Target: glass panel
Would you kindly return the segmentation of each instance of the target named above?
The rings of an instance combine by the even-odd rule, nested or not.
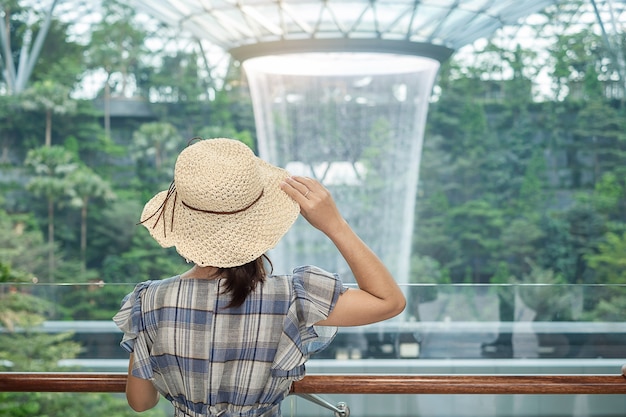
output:
[[[322,395],[321,398],[335,406],[341,402],[348,406],[351,416],[370,417],[498,417],[569,417],[573,416],[596,417],[622,417],[626,408],[626,397],[618,395],[447,395],[342,395]],[[282,409],[284,417],[332,417],[334,412],[301,398],[290,396],[283,403]]]
[[[625,294],[625,286],[520,284],[516,285],[406,285],[409,303],[402,317],[393,320],[368,326],[341,329],[330,347],[318,355],[308,368],[310,372],[327,372],[352,373],[484,373],[539,373],[548,374],[571,373],[599,373],[618,374],[626,356],[626,327],[623,310],[616,308]]]
[[[569,417],[573,416],[596,417],[621,417],[626,406],[626,397],[618,395],[444,395],[354,395],[343,394],[319,396],[325,401],[335,406],[345,402],[352,416],[369,417],[520,417]],[[62,393],[0,393],[0,402],[4,410],[13,413],[7,415],[43,415],[71,417],[81,417],[87,415],[94,417],[131,417],[139,415],[129,408],[122,394]],[[282,402],[282,413],[284,417],[333,417],[333,411],[291,394]],[[173,415],[173,409],[167,400],[162,399],[156,408],[142,413],[142,417],[164,417]]]
[[[342,329],[330,347],[308,362],[308,374],[550,374],[618,374],[625,361],[626,328],[623,305],[626,285],[415,285],[403,285],[410,303],[401,317],[374,325]],[[124,295],[132,290],[135,284],[0,284],[0,304],[2,324],[0,331],[0,370],[5,371],[72,371],[123,372],[127,369],[127,354],[118,346],[121,334],[110,320]],[[333,406],[345,401],[353,415],[368,417],[491,416],[505,417],[558,416],[621,416],[626,408],[626,397],[618,395],[320,395]],[[0,393],[0,404],[25,410],[27,415],[37,415],[44,405],[48,414],[56,409],[64,409],[64,416],[85,415],[85,410],[94,417],[112,415],[120,416],[133,415],[122,394]],[[321,417],[334,415],[333,411],[293,395],[285,400],[282,407],[284,416]],[[163,399],[158,408],[145,414],[151,417],[172,415],[171,405]]]
[[[309,373],[356,373],[403,374],[410,373],[461,374],[466,373],[525,374],[619,374],[622,364],[626,363],[626,312],[621,306],[626,295],[626,285],[455,285],[403,285],[409,302],[405,311],[400,317],[373,325],[340,329],[336,338],[329,347],[312,358],[307,367]],[[2,324],[0,328],[0,367],[6,371],[126,371],[128,355],[118,346],[122,335],[111,320],[125,294],[131,291],[135,284],[92,284],[0,284],[0,300]]]

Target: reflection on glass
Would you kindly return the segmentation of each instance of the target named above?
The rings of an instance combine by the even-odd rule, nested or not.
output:
[[[331,346],[311,360],[307,366],[308,373],[363,374],[618,374],[626,356],[626,323],[624,310],[616,309],[626,294],[626,285],[548,285],[542,284],[508,285],[417,284],[405,287],[410,301],[405,315],[401,318],[368,326],[341,329]],[[121,299],[135,284],[0,284],[0,371],[65,371],[124,372],[127,368],[127,355],[119,346],[121,334],[110,319],[117,310]],[[624,396],[580,395],[540,396],[530,395],[323,395],[329,403],[347,402],[353,415],[369,417],[442,416],[572,416],[575,410],[582,410],[581,416],[621,416],[626,408]],[[0,393],[0,402],[20,404],[37,414],[43,403],[50,407],[69,407],[71,403],[93,411],[90,416],[133,415],[121,395]],[[300,398],[290,397],[283,403],[283,416],[314,417],[332,415],[329,411]],[[171,415],[167,402],[149,416]]]
[[[467,366],[466,370],[505,373],[516,372],[539,372],[543,373],[584,372],[616,373],[626,355],[626,313],[608,307],[626,294],[626,285],[556,285],[530,284],[506,285],[417,284],[405,286],[409,301],[405,314],[400,318],[367,326],[341,329],[329,348],[315,356],[309,368],[323,370],[328,366],[344,366],[352,372],[380,371],[387,373],[424,372],[457,372],[460,366]],[[3,370],[30,371],[75,370],[125,370],[127,357],[119,345],[120,333],[111,320],[123,296],[132,290],[134,284],[1,284],[0,289],[2,326],[0,330],[0,344],[3,348],[0,364]],[[584,368],[591,363],[594,368]]]

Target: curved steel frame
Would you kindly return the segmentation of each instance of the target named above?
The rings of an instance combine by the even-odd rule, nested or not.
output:
[[[450,48],[426,43],[394,40],[372,39],[332,38],[334,39],[312,39],[284,40],[254,44],[244,45],[230,49],[229,52],[233,58],[239,61],[262,56],[284,54],[318,52],[371,53],[385,53],[417,56],[431,58],[443,63],[455,52]]]

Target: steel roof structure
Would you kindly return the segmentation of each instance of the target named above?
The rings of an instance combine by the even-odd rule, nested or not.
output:
[[[250,57],[289,52],[387,52],[426,56],[442,60],[463,46],[490,35],[498,28],[516,23],[527,16],[557,2],[556,0],[306,0],[129,0],[129,4],[167,24],[212,43],[231,53],[235,59],[245,60]]]

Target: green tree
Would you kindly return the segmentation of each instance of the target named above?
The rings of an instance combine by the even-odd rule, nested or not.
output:
[[[31,295],[24,291],[27,287],[19,287],[14,284],[3,284],[0,278],[0,370],[20,372],[55,372],[68,371],[68,367],[63,367],[58,364],[65,359],[75,359],[83,348],[80,344],[72,340],[73,332],[51,334],[41,331],[41,326],[45,320],[53,315],[58,306],[44,299]],[[78,394],[58,393],[20,393],[2,392],[0,396],[0,416],[6,417],[25,416],[52,416],[59,415],[77,417],[87,415],[113,415],[123,417],[130,417],[137,415],[128,406],[125,399],[106,394],[96,394],[82,393]],[[164,411],[158,408],[147,412],[147,417],[164,417]],[[18,271],[8,273],[9,276],[23,275]]]
[[[33,88],[33,83],[42,83],[48,80],[62,85],[69,90],[76,82],[81,71],[80,64],[83,50],[76,44],[68,39],[68,25],[55,20],[53,14],[59,1],[55,0],[42,8],[36,7],[23,7],[20,0],[6,0],[0,6],[0,91],[0,132],[2,151],[1,160],[5,162],[9,160],[9,151],[26,153],[26,149],[31,140],[31,122],[28,114],[22,111],[22,95]]]
[[[45,198],[47,203],[48,223],[48,243],[49,247],[48,262],[48,277],[51,282],[53,279],[55,266],[54,261],[54,211],[55,205],[60,201],[59,197],[66,195],[70,187],[70,183],[68,180],[68,175],[77,168],[73,155],[60,146],[45,146],[37,149],[33,149],[29,151],[25,161],[25,166],[29,168],[34,175],[30,179],[26,188],[36,196]]]
[[[142,87],[152,95],[157,97],[157,101],[177,104],[199,102],[209,100],[208,92],[211,86],[208,82],[211,77],[207,77],[199,63],[203,61],[202,52],[180,50],[167,54],[164,50],[161,65],[155,69],[146,68],[146,76],[142,78]]]
[[[98,211],[98,218],[91,224],[92,235],[89,242],[89,247],[92,254],[101,254],[96,259],[100,262],[96,265],[100,270],[102,267],[102,263],[108,256],[119,255],[132,249],[132,240],[134,235],[139,227],[137,224],[142,210],[144,201],[140,200],[141,196],[126,190],[117,190],[115,199]]]
[[[14,289],[0,296],[2,301],[2,326],[10,333],[0,335],[0,358],[11,363],[13,370],[26,371],[49,371],[58,369],[58,361],[65,359],[72,359],[76,357],[81,349],[78,343],[71,341],[72,333],[68,332],[52,335],[39,331],[38,328],[55,309],[54,304],[35,296]]]
[[[519,282],[523,284],[519,290],[520,296],[526,305],[535,311],[535,321],[561,321],[572,320],[573,316],[572,307],[572,293],[562,286],[566,283],[562,276],[554,273],[552,269],[544,269],[529,261],[531,267],[529,273],[523,276]]]
[[[115,196],[109,183],[103,179],[88,167],[83,165],[73,171],[68,175],[69,187],[68,193],[71,199],[71,205],[80,209],[80,232],[80,249],[81,273],[84,275],[86,268],[87,234],[87,217],[90,200],[97,199],[111,200]]]
[[[123,97],[128,95],[132,77],[139,69],[139,62],[146,53],[144,42],[146,35],[145,31],[133,23],[136,10],[119,1],[107,1],[102,4],[103,12],[101,21],[94,25],[87,53],[87,67],[93,70],[104,70],[106,76],[104,84],[104,124],[106,137],[111,137],[111,126],[110,101],[113,93]],[[113,87],[114,75],[119,75],[119,83]]]
[[[214,138],[227,138],[236,139],[240,141],[248,146],[252,149],[256,148],[253,138],[252,134],[248,130],[238,131],[234,128],[226,126],[225,127],[217,126],[207,126],[200,129],[197,136],[207,139]]]
[[[618,109],[605,100],[596,99],[586,100],[575,118],[572,130],[574,137],[572,145],[576,147],[577,154],[583,157],[588,155],[588,162],[585,170],[578,175],[583,175],[586,171],[591,178],[588,183],[593,184],[601,178],[604,173],[622,165],[626,159],[626,154],[622,144],[626,140],[625,131],[626,126]]]
[[[603,241],[598,244],[597,253],[589,253],[585,255],[585,259],[589,262],[589,266],[596,270],[598,279],[597,278],[596,283],[621,284],[626,282],[626,258],[624,255],[626,252],[626,233],[620,235],[613,233],[607,233],[604,237]]]
[[[45,146],[52,146],[52,117],[54,113],[60,115],[73,112],[76,108],[76,102],[69,97],[70,89],[52,81],[52,80],[38,81],[21,95],[22,106],[27,110],[42,111],[45,113]]]
[[[543,322],[570,321],[580,319],[581,313],[577,307],[581,292],[579,288],[566,285],[564,278],[550,269],[544,269],[529,261],[531,266],[530,272],[522,277],[518,292],[525,305],[534,311],[533,322]],[[551,353],[540,354],[540,356],[563,357],[577,356],[576,343],[571,339],[577,337],[568,333],[562,334],[554,332],[547,333],[536,330],[537,339],[539,346],[549,346],[553,348]]]
[[[575,282],[579,264],[574,235],[572,237],[570,225],[565,213],[561,212],[554,212],[552,213],[543,213],[539,223],[539,228],[543,232],[542,237],[535,242],[537,249],[534,260],[539,268],[550,269],[556,274],[563,277],[568,282]]]
[[[10,160],[9,155],[11,151],[17,143],[17,138],[21,136],[20,131],[21,123],[24,123],[24,119],[20,113],[20,106],[16,96],[10,95],[0,95],[0,164],[7,164]]]
[[[38,277],[44,275],[47,271],[46,255],[50,253],[43,235],[36,226],[32,214],[10,214],[0,208],[0,230],[4,231],[0,235],[0,265],[2,269],[0,276],[0,282],[38,281]]]
[[[163,122],[144,123],[133,134],[133,140],[131,144],[131,153],[135,159],[152,159],[151,165],[160,173],[163,168],[165,163],[173,159],[182,147],[182,139],[177,130],[172,124]]]
[[[153,279],[159,279],[181,273],[189,267],[173,248],[164,250],[149,234],[143,227],[136,227],[134,232],[129,250],[120,254],[106,255],[102,270],[102,277],[106,283],[137,282]]]

